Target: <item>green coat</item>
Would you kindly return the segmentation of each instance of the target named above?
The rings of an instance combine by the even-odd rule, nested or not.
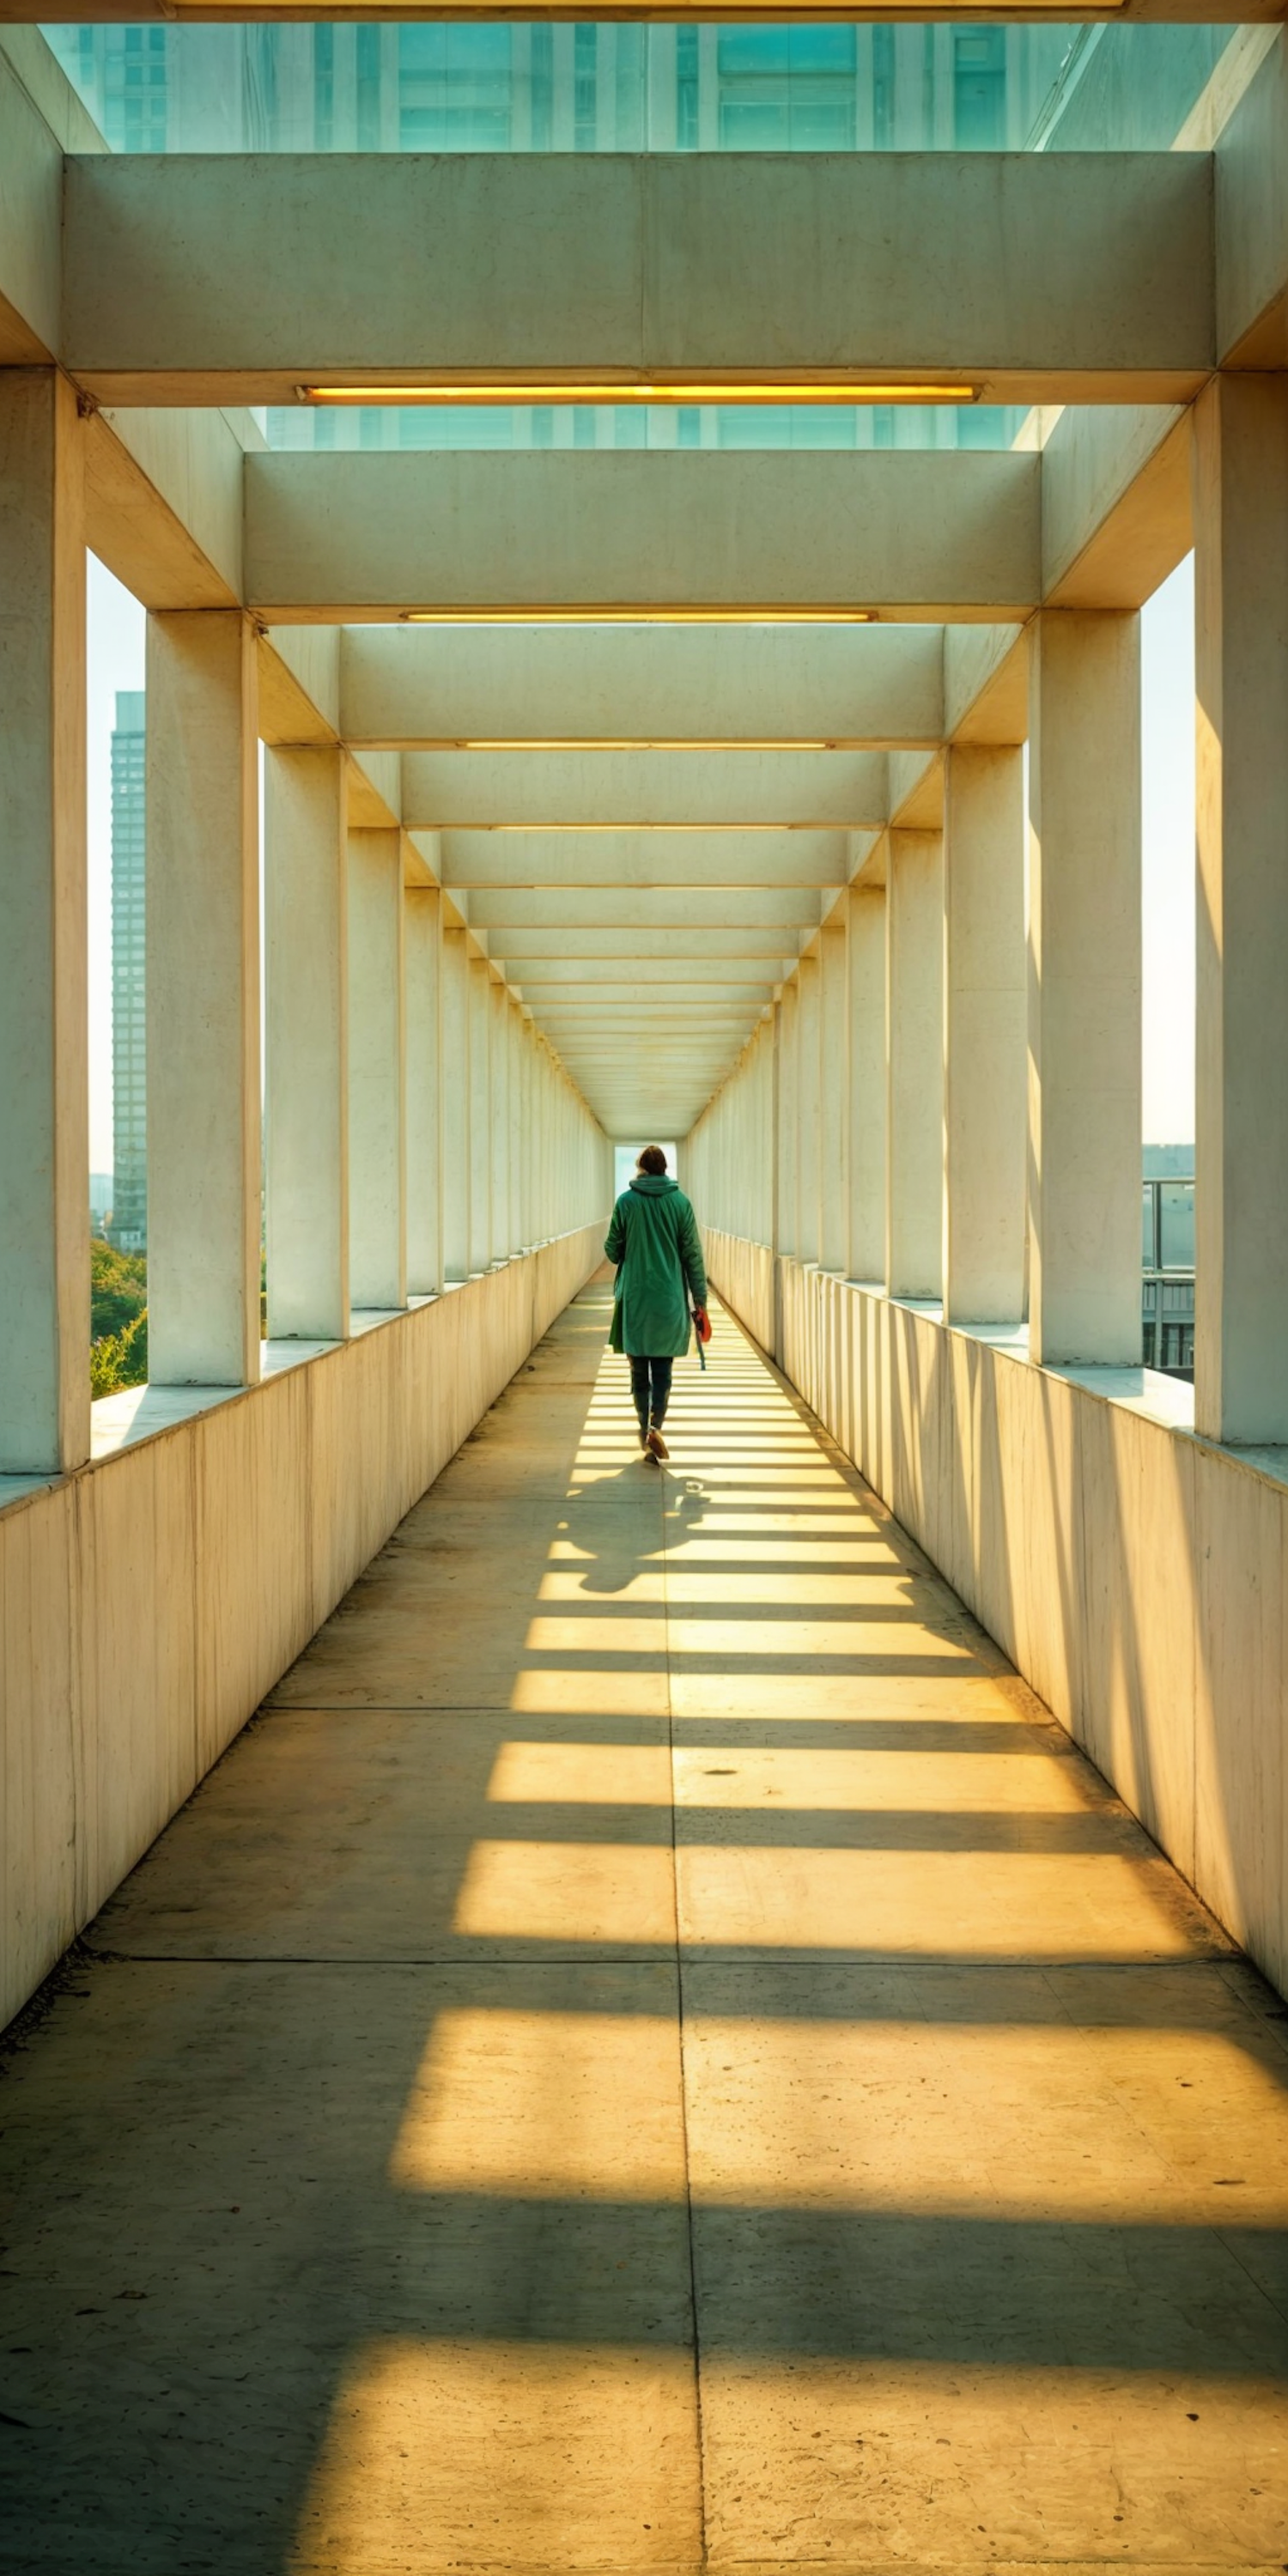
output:
[[[699,1232],[691,1202],[668,1175],[637,1175],[616,1202],[604,1248],[608,1258],[619,1265],[609,1346],[632,1356],[681,1357],[688,1351],[690,1336],[690,1303],[706,1307],[707,1283]]]

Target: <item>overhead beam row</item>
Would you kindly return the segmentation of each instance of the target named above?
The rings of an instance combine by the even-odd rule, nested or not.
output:
[[[837,380],[946,380],[995,403],[1190,398],[1218,359],[1212,157],[1204,154],[930,154],[261,155],[70,156],[64,166],[61,358],[82,384],[107,403],[289,403],[301,384],[376,386],[444,377],[488,384],[560,375],[597,384],[673,379]]]

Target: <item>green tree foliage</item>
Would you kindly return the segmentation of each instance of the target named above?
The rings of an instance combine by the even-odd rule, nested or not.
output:
[[[147,1268],[145,1255],[120,1252],[104,1239],[95,1236],[91,1243],[91,1339],[96,1341],[106,1335],[115,1335],[141,1313],[147,1303]]]
[[[145,1256],[121,1252],[99,1237],[91,1245],[91,1393],[93,1400],[132,1385],[147,1382],[147,1277]]]

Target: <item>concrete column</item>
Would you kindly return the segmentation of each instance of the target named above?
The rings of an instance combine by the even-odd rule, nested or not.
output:
[[[362,830],[349,833],[348,894],[350,1022],[350,1258],[352,1303],[358,1309],[396,1309],[405,1305],[407,1291],[405,1073],[404,924],[401,835],[395,830]]]
[[[1195,479],[1198,882],[1196,1116],[1196,1428],[1212,1438],[1243,1443],[1288,1444],[1288,1358],[1284,1333],[1288,1264],[1288,1009],[1283,988],[1288,935],[1288,386],[1280,377],[1231,376],[1216,379],[1195,405]]]
[[[508,1246],[511,1256],[520,1253],[524,1242],[521,1197],[521,1112],[519,1043],[520,1021],[519,1005],[507,990],[504,1020],[504,1034],[506,1059],[507,1109],[504,1151],[508,1179],[509,1233]]]
[[[947,754],[944,865],[945,1086],[944,1119],[944,1301],[947,1321],[1017,1323],[1023,1318],[1025,1279],[1027,1080],[1023,753],[1019,747],[951,747]]]
[[[347,767],[344,752],[329,748],[267,749],[265,755],[265,1216],[268,1334],[272,1337],[335,1341],[349,1331],[348,1032],[347,952]]]
[[[490,970],[484,958],[473,955],[469,961],[470,1209],[469,1268],[471,1274],[487,1271],[493,1256],[492,1219],[492,1146],[490,1069],[491,1035]]]
[[[509,1203],[509,1115],[510,1109],[508,1039],[509,1002],[505,984],[494,980],[490,987],[491,1030],[490,1035],[492,1206],[492,1259],[508,1260],[512,1249]]]
[[[529,1078],[531,1089],[529,1160],[530,1241],[535,1245],[545,1242],[548,1233],[544,1181],[545,1132],[546,1125],[544,1048],[535,1028],[529,1023],[530,1049]]]
[[[442,1205],[444,1275],[447,1282],[462,1282],[469,1276],[470,1196],[469,966],[466,930],[449,924],[444,927],[442,961],[442,1112],[443,1184]]]
[[[148,867],[146,944],[149,1369],[154,1383],[236,1385],[256,1382],[260,1367],[261,1112],[258,818],[257,634],[251,621],[235,610],[159,614],[148,621],[146,771]]]
[[[521,1009],[516,1014],[516,1084],[519,1204],[521,1240],[524,1250],[532,1247],[535,1237],[532,1174],[534,1143],[533,1097],[535,1088],[531,1023]]]
[[[848,1236],[848,1167],[847,1140],[850,1080],[847,996],[847,942],[846,909],[843,901],[822,932],[819,952],[820,990],[820,1217],[819,1260],[823,1269],[844,1274],[847,1268]]]
[[[778,1144],[778,1251],[791,1257],[797,1253],[798,1074],[799,990],[795,975],[783,985],[779,1015],[779,1052],[780,1056]]]
[[[1030,694],[1029,1066],[1030,1351],[1040,1361],[1139,1366],[1141,1350],[1141,826],[1139,618],[1132,612],[1045,611],[1037,621]]]
[[[57,1472],[81,1465],[90,1452],[85,700],[85,576],[82,436],[72,389],[50,369],[0,372],[0,881],[4,889],[0,981],[0,1472]]]
[[[799,995],[797,1097],[797,1155],[796,1236],[797,1258],[806,1263],[817,1263],[819,1256],[819,1198],[820,1176],[819,1133],[820,1093],[820,970],[817,950],[801,958],[798,974]]]
[[[412,1295],[436,1295],[443,1286],[443,1159],[441,1123],[441,1003],[442,897],[437,887],[417,885],[404,890],[404,932],[406,1065],[407,1287]]]
[[[891,1295],[934,1300],[942,1294],[943,1075],[943,882],[942,837],[938,832],[893,830],[889,836],[887,895],[887,1103],[886,1274]]]
[[[849,1197],[848,1276],[868,1282],[884,1282],[886,1275],[886,1134],[888,1109],[886,1005],[886,889],[874,886],[851,890],[848,900],[848,988],[849,1038],[848,1185]]]

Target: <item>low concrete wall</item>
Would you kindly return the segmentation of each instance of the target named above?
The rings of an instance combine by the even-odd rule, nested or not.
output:
[[[1250,1462],[872,1292],[713,1230],[706,1238],[711,1279],[897,1517],[1225,1925],[1282,1991],[1288,1988],[1288,1680],[1285,1675],[1288,1489]]]
[[[0,1785],[2,1789],[0,2023],[13,2014],[202,1778],[402,1517],[439,1472],[601,1259],[602,1224],[564,1237],[26,1497],[0,1511]]]

